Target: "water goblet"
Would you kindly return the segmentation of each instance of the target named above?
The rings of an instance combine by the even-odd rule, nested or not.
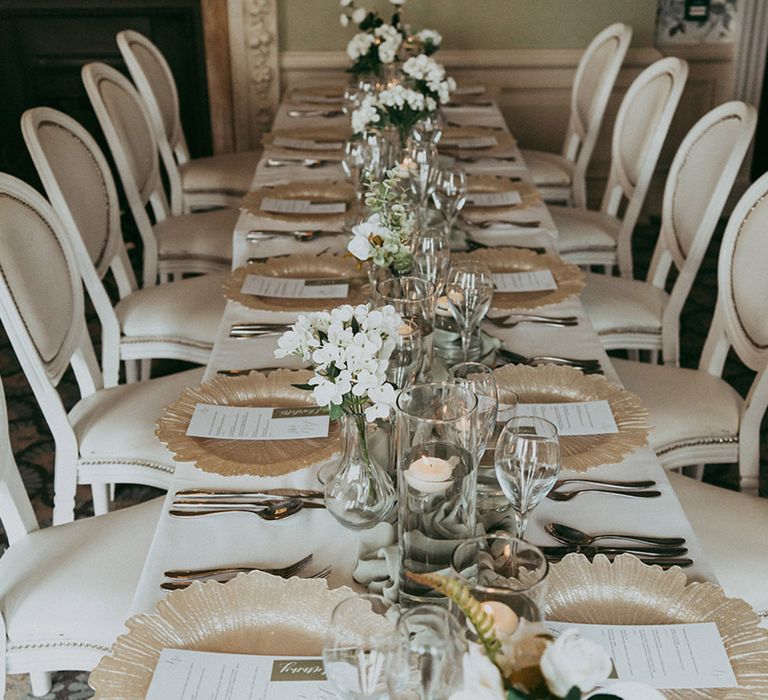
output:
[[[432,195],[432,199],[438,211],[442,214],[447,234],[450,235],[459,213],[465,204],[467,192],[467,178],[464,170],[455,166],[439,170],[436,178],[435,187]]]
[[[463,262],[451,268],[445,287],[445,295],[450,310],[458,326],[461,337],[462,352],[464,360],[468,360],[472,336],[489,309],[493,293],[493,280],[491,272],[486,264],[474,262]]]
[[[387,170],[391,167],[393,156],[393,148],[392,143],[385,133],[376,129],[370,129],[363,132],[361,138],[366,143],[367,147],[365,162],[363,166],[363,176],[365,180],[379,181],[383,180]]]
[[[323,658],[326,677],[340,697],[346,700],[384,700],[388,698],[387,679],[388,656],[395,625],[394,618],[396,614],[391,603],[381,596],[373,595],[359,595],[344,599],[334,608],[324,642]]]
[[[407,154],[409,175],[408,182],[410,192],[417,209],[417,221],[421,226],[421,222],[426,220],[426,211],[428,202],[434,188],[437,172],[436,166],[438,155],[436,146],[428,141],[420,142],[409,140],[406,150]]]
[[[343,158],[341,162],[342,168],[347,178],[351,183],[355,190],[356,199],[358,206],[362,203],[363,195],[363,184],[362,180],[364,169],[369,157],[368,153],[369,147],[365,141],[356,137],[354,137],[345,141]]]
[[[499,404],[497,384],[492,369],[486,365],[478,362],[463,362],[450,368],[449,375],[456,383],[467,385],[476,395],[478,399],[477,415],[478,421],[478,444],[479,448],[478,459],[479,463],[495,431]]]
[[[438,143],[442,135],[444,128],[444,120],[441,112],[437,110],[428,114],[417,122],[411,130],[409,138],[418,142],[430,142],[434,144]]]
[[[436,292],[439,296],[445,283],[450,265],[450,245],[446,236],[438,228],[429,228],[415,234],[413,242],[413,275],[432,282],[436,288]]]
[[[401,614],[395,629],[390,648],[388,664],[388,687],[391,700],[443,700],[460,687],[462,678],[462,659],[467,645],[458,619],[445,608],[431,603],[417,606]]]
[[[531,513],[553,487],[559,475],[561,464],[559,437],[555,425],[542,418],[531,416],[517,416],[507,421],[496,444],[495,457],[495,470],[498,481],[515,514],[516,528],[515,534],[519,538],[523,537]]]

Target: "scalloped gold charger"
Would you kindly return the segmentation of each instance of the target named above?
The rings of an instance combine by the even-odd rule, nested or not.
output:
[[[665,697],[676,700],[688,700],[695,698],[745,700],[757,697],[768,697],[768,631],[759,627],[759,618],[745,601],[726,597],[722,589],[714,583],[688,583],[686,576],[679,568],[664,570],[657,566],[647,566],[631,554],[620,555],[611,562],[603,555],[596,556],[591,564],[582,554],[569,554],[559,563],[552,565],[549,577],[547,619],[572,623],[593,624],[647,625],[716,622],[740,688],[668,690],[663,691]]]
[[[314,222],[325,228],[340,229],[344,224],[350,207],[356,198],[354,188],[348,183],[336,181],[298,181],[289,183],[264,186],[245,195],[241,203],[241,209],[260,218],[292,223],[298,226],[305,222]],[[271,198],[289,200],[308,200],[320,202],[342,202],[346,204],[347,211],[343,213],[320,214],[311,212],[291,213],[283,213],[264,211],[261,207],[263,198]]]
[[[332,127],[322,128],[303,128],[276,129],[262,136],[262,143],[269,152],[269,156],[290,158],[303,157],[327,160],[341,161],[343,157],[343,144],[351,135],[351,130],[346,128]],[[319,144],[342,144],[334,149],[291,146],[276,144],[275,140],[281,138],[302,141],[310,141]]]
[[[493,273],[522,272],[534,270],[549,269],[557,284],[557,289],[528,292],[520,292],[494,293],[491,305],[494,309],[512,310],[517,309],[531,309],[561,302],[570,297],[579,295],[585,286],[584,276],[578,266],[566,262],[556,255],[536,252],[531,250],[511,247],[504,248],[500,247],[491,249],[481,249],[467,253],[453,255],[454,261],[471,260],[486,263]]]
[[[461,214],[462,218],[471,223],[478,222],[494,221],[507,222],[514,213],[522,211],[532,206],[543,204],[540,193],[533,183],[525,182],[513,182],[507,178],[492,176],[476,176],[467,184],[473,189],[469,191],[476,193],[486,193],[514,191],[518,192],[522,200],[520,204],[504,206],[485,206],[465,205],[462,209]]]
[[[267,375],[257,372],[235,377],[218,376],[203,384],[185,389],[181,397],[174,403],[165,407],[157,421],[156,436],[180,461],[192,462],[203,471],[229,476],[247,475],[258,476],[278,476],[326,462],[341,451],[338,424],[332,421],[329,437],[297,440],[269,440],[261,441],[190,437],[186,433],[197,403],[230,406],[267,407],[296,407],[315,406],[311,393],[291,385],[306,383],[313,374],[310,370],[277,370]]]
[[[601,400],[607,400],[619,432],[611,434],[580,436],[566,436],[560,437],[562,468],[581,472],[602,465],[619,463],[628,455],[646,444],[649,431],[648,412],[637,395],[598,375],[586,375],[575,368],[552,365],[531,366],[510,364],[494,370],[499,392],[499,402],[504,403],[510,392],[516,394],[520,403],[562,403]]]
[[[345,304],[357,305],[367,303],[370,297],[370,287],[368,279],[358,268],[350,257],[325,254],[315,256],[306,254],[268,259],[259,263],[251,263],[246,266],[235,269],[226,279],[223,288],[225,298],[252,309],[266,311],[320,311]],[[247,294],[241,291],[245,278],[248,274],[282,278],[307,279],[338,279],[343,278],[349,280],[349,292],[346,299],[322,299],[265,297]]]
[[[90,675],[89,682],[96,692],[96,700],[139,700],[145,697],[161,652],[165,648],[224,653],[301,656],[319,656],[322,652],[323,641],[333,609],[339,602],[357,594],[345,586],[329,591],[326,580],[297,578],[283,579],[261,572],[240,575],[226,583],[211,582],[195,582],[188,589],[169,593],[158,605],[156,613],[135,615],[126,621],[127,633],[118,637],[108,655],[104,656]],[[351,611],[348,623],[351,637],[371,625],[380,626],[380,620],[361,599],[359,609]]]

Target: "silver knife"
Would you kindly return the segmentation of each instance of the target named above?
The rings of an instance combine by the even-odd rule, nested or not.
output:
[[[281,497],[286,498],[324,498],[324,493],[318,490],[279,488],[273,489],[266,489],[254,491],[240,491],[205,489],[187,489],[176,492],[175,496],[185,498],[224,498],[228,497],[237,498]]]

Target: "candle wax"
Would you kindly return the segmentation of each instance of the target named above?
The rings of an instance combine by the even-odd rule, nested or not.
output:
[[[404,475],[407,481],[413,488],[426,493],[436,493],[447,490],[450,485],[454,466],[452,462],[435,457],[423,456],[410,464]]]
[[[509,606],[497,601],[486,601],[482,603],[483,610],[494,618],[494,630],[498,633],[509,635],[513,633],[517,628],[519,623],[519,619],[517,615]]]

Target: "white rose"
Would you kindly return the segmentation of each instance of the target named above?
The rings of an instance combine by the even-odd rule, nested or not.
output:
[[[340,23],[342,27],[346,27],[349,25],[350,21],[349,16],[345,14],[341,14],[340,17]]]
[[[359,24],[363,22],[368,14],[366,9],[361,7],[354,10],[352,16],[352,21],[357,24]]]
[[[561,634],[543,653],[540,664],[542,674],[550,691],[558,697],[564,697],[575,685],[583,692],[591,691],[597,684],[605,680],[611,672],[612,662],[608,653],[600,646],[589,640],[580,638],[576,630],[570,629]]]

